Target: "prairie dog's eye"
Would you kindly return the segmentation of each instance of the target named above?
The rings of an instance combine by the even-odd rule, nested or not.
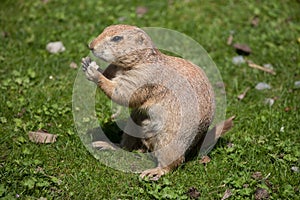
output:
[[[117,42],[123,39],[123,37],[121,36],[114,36],[111,40],[111,41],[116,42]]]

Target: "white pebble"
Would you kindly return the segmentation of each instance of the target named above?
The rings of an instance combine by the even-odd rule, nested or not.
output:
[[[269,84],[262,82],[261,82],[257,84],[255,88],[255,89],[260,90],[271,89],[271,86]]]
[[[296,81],[294,84],[295,88],[300,88],[300,81]]]
[[[299,167],[294,166],[290,168],[292,169],[291,170],[297,173],[299,172]]]
[[[233,64],[238,65],[245,63],[245,61],[243,57],[244,56],[236,56],[232,58],[232,60]]]
[[[266,98],[265,100],[265,104],[268,104],[270,107],[274,104],[275,100],[271,98]]]
[[[58,42],[52,42],[48,43],[46,47],[47,51],[54,54],[57,53],[65,51],[65,48],[62,42],[60,41],[56,41]]]
[[[264,64],[263,67],[270,69],[274,69],[273,68],[272,64],[266,63],[268,64]]]

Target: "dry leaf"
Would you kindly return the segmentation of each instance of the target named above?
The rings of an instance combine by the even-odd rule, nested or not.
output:
[[[255,192],[255,193],[254,197],[255,195],[255,200],[258,200],[269,199],[269,194],[267,190],[262,188],[257,188]]]
[[[227,199],[232,195],[231,190],[227,189],[226,190],[221,200],[223,200]]]
[[[200,197],[200,193],[195,187],[191,187],[191,189],[190,187],[187,193],[190,198],[195,199],[196,199]]]
[[[1,35],[4,39],[5,38],[9,37],[10,34],[7,32],[3,31],[2,33],[1,31]]]
[[[252,51],[250,47],[248,45],[244,44],[236,43],[233,47],[235,48],[237,53],[240,55],[249,55]]]
[[[204,157],[203,155],[200,161],[201,164],[206,164],[210,162],[211,160],[209,156],[205,155]]]
[[[28,136],[29,136],[30,141],[37,143],[52,143],[56,142],[57,135],[52,134],[41,131],[36,131],[38,132],[29,132]]]
[[[259,22],[259,18],[260,17],[256,16],[251,20],[251,25],[255,27],[258,26]]]
[[[233,121],[235,117],[234,115],[226,120],[221,122],[214,127],[210,130],[207,133],[202,144],[200,149],[200,153],[205,154],[209,152],[213,147],[219,138],[224,135],[227,131],[233,127]]]
[[[231,116],[230,118],[226,119],[223,123],[222,131],[221,132],[219,137],[222,136],[233,127],[234,124],[233,123],[234,118],[235,120],[235,116]]]
[[[247,87],[242,94],[238,95],[237,99],[238,98],[240,100],[244,99],[246,95],[250,88],[251,87]]]
[[[251,176],[252,178],[256,180],[260,180],[263,179],[263,176],[261,172],[254,172]]]
[[[292,108],[290,107],[285,107],[284,110],[286,112],[288,112],[292,110]]]

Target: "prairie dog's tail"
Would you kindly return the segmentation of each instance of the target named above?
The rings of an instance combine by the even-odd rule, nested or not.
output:
[[[233,121],[235,117],[236,116],[233,116],[223,121],[215,126],[214,128],[207,132],[207,133],[201,146],[200,150],[200,154],[203,155],[204,155],[211,151],[211,150],[214,146],[219,138],[223,135],[233,127]]]

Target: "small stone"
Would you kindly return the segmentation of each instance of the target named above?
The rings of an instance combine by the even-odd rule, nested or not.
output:
[[[285,107],[284,110],[286,112],[288,112],[292,110],[292,108],[290,107]]]
[[[270,107],[274,104],[275,100],[272,98],[266,98],[265,100],[265,104],[270,106]]]
[[[269,84],[262,82],[261,82],[257,84],[255,88],[255,89],[260,90],[271,89],[271,86]]]
[[[300,81],[295,81],[294,86],[296,88],[300,88]]]
[[[17,117],[22,118],[20,117],[24,117],[23,116],[26,112],[26,108],[22,108],[21,111],[20,110],[17,114]]]
[[[148,12],[148,8],[144,6],[138,6],[136,9],[136,13],[138,17],[141,17]]]
[[[292,169],[291,170],[294,172],[298,173],[299,171],[299,167],[294,166],[290,168]]]
[[[227,144],[228,149],[229,148],[233,148],[234,146],[234,144],[230,142],[228,143]]]
[[[202,156],[201,160],[200,161],[201,164],[206,164],[210,162],[211,161],[210,157],[206,155],[207,156]]]
[[[124,17],[119,17],[118,20],[120,22],[124,22],[127,18],[123,16]]]
[[[46,49],[47,51],[54,54],[65,51],[65,48],[62,42],[61,41],[57,41],[55,42],[51,42],[47,44]]]
[[[273,65],[269,63],[265,64],[263,64],[263,67],[270,69],[273,69]]]
[[[218,82],[216,82],[215,85],[216,87],[221,88],[225,88],[225,86],[224,82],[220,81]]]
[[[282,132],[283,134],[284,130],[284,127],[283,126],[280,128],[280,132]]]
[[[246,55],[246,56],[250,54],[252,51],[250,47],[248,45],[244,44],[236,43],[233,47],[235,48],[237,53],[240,55]]]
[[[70,68],[75,69],[79,68],[78,67],[78,66],[75,62],[71,62],[70,64]]]
[[[245,61],[243,57],[244,56],[238,55],[240,56],[236,56],[232,58],[232,60],[233,64],[238,65],[245,63]]]

